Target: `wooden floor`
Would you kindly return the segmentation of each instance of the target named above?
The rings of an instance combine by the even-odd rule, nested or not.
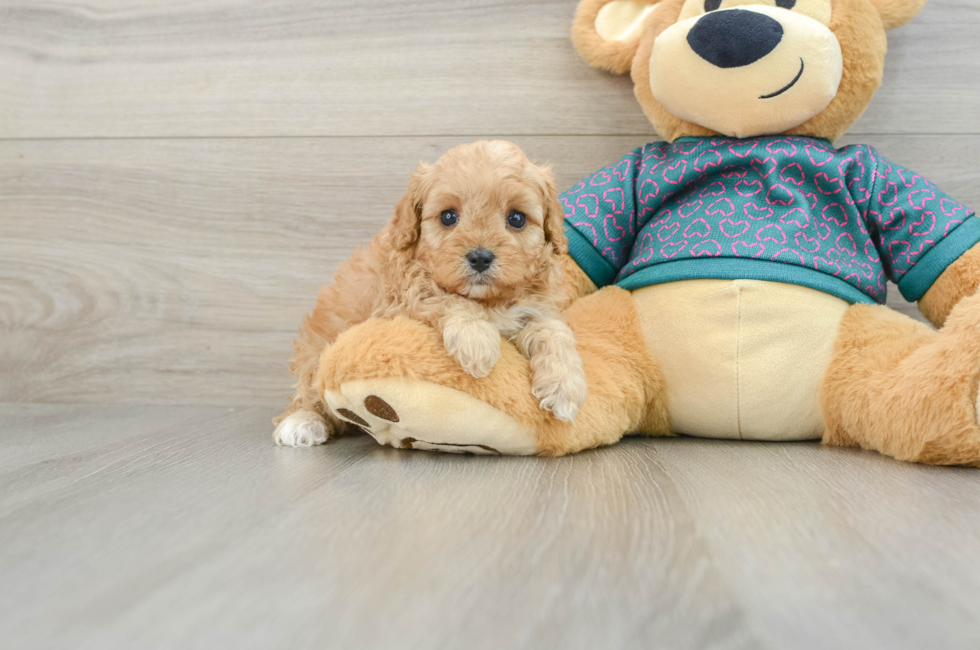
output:
[[[272,446],[270,421],[291,390],[286,365],[296,325],[341,261],[387,221],[419,159],[431,161],[457,143],[492,137],[509,139],[554,167],[562,189],[655,136],[633,97],[631,82],[591,69],[578,59],[568,37],[575,0],[0,0],[0,647],[7,648],[815,648],[980,648],[980,472],[907,466],[869,453],[813,445],[633,439],[611,448],[559,460],[455,457],[380,448],[367,438],[349,438],[313,451]],[[980,4],[975,0],[932,0],[916,21],[892,33],[883,88],[843,143],[868,142],[975,208],[980,207]],[[888,304],[918,319],[893,288]]]
[[[903,649],[980,647],[980,487],[975,470],[916,467],[866,452],[797,444],[631,439],[614,447],[561,459],[463,457],[381,448],[366,436],[347,438],[313,451],[270,446],[268,408],[0,405],[0,637],[7,648],[588,648]]]

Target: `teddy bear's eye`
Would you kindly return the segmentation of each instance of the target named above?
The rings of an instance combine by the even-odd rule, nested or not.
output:
[[[776,0],[776,5],[781,8],[788,9],[792,9],[796,4],[797,0]]]
[[[705,12],[710,12],[716,10],[720,7],[722,0],[705,0],[704,4],[704,8]],[[779,0],[782,1],[787,1],[785,0]]]

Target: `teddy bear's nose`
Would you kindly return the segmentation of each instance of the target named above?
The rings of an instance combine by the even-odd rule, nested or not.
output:
[[[764,14],[748,10],[732,9],[708,13],[699,20],[690,31],[687,38],[689,44],[698,55],[715,66],[722,68],[731,68],[749,65],[761,59],[772,51],[780,42],[784,33],[781,24],[776,20]]]

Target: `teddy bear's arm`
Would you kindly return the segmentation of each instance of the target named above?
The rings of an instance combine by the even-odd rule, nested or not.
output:
[[[568,239],[568,251],[576,269],[575,273],[566,273],[567,279],[579,296],[614,283],[625,265],[629,262],[629,255],[641,226],[638,213],[653,214],[658,206],[644,203],[636,194],[645,190],[637,180],[643,168],[644,147],[638,147],[618,161],[596,172],[560,195],[560,200],[565,212],[565,232]],[[656,194],[646,189],[647,194]]]
[[[964,297],[972,294],[980,282],[980,252],[975,252],[980,240],[980,222],[973,210],[959,202],[919,174],[890,161],[873,148],[864,146],[873,165],[866,165],[864,181],[868,189],[865,217],[871,237],[880,256],[888,279],[896,283],[903,297],[910,302],[919,302],[920,311],[935,324],[943,322],[954,304]]]
[[[948,267],[939,277],[918,302],[919,311],[937,328],[942,327],[953,307],[963,298],[973,295],[980,286],[980,244],[976,244]]]

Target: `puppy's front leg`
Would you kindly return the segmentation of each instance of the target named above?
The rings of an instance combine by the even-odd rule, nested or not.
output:
[[[501,336],[497,327],[488,320],[484,310],[466,301],[451,301],[446,305],[444,313],[439,323],[446,349],[458,361],[465,371],[475,377],[480,378],[487,376],[501,356]]]
[[[343,424],[333,424],[338,421],[332,414],[324,415],[314,408],[296,409],[280,418],[274,431],[274,440],[278,445],[293,447],[307,447],[324,444],[331,435],[342,428]]]
[[[582,360],[577,350],[574,336],[568,325],[559,319],[540,316],[532,319],[518,332],[515,341],[516,346],[529,360],[532,372],[532,392],[543,409],[551,411],[557,419],[572,422],[584,403],[587,395],[587,385]]]

